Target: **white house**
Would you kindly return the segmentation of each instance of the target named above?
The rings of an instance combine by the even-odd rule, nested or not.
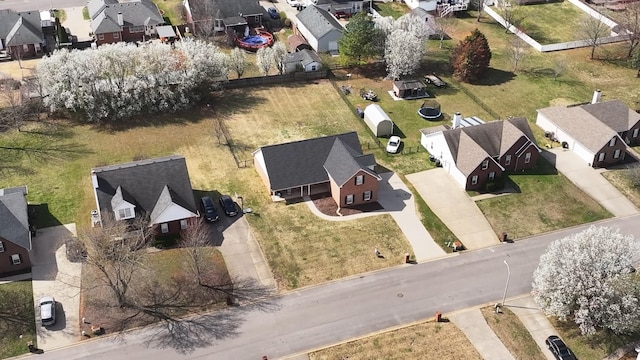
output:
[[[411,9],[413,10],[417,8],[421,8],[427,11],[435,11],[438,1],[436,0],[404,0],[405,4]]]
[[[295,31],[304,37],[312,48],[318,52],[338,52],[338,41],[342,36],[344,30],[341,24],[332,14],[327,11],[315,6],[309,6],[296,15],[297,21]]]
[[[318,70],[322,68],[322,61],[315,51],[306,49],[292,53],[286,54],[283,60],[285,73],[290,73],[298,71],[305,71],[305,72]]]

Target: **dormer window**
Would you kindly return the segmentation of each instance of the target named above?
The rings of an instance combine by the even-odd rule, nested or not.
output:
[[[128,207],[127,208],[121,209],[118,210],[118,218],[121,219],[127,219],[133,217],[132,214],[133,213],[132,208]]]

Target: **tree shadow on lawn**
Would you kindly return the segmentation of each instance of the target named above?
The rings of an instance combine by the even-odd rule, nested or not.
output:
[[[489,67],[478,81],[472,83],[475,85],[487,86],[498,85],[506,83],[514,79],[516,75],[512,72]]]
[[[527,35],[541,44],[551,44],[564,42],[561,39],[553,37],[543,31],[541,27],[534,23],[528,22],[524,31]],[[513,36],[517,36],[514,33]]]

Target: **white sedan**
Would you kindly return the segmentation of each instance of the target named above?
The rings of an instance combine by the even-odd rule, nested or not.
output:
[[[300,4],[301,6],[301,1],[295,0],[286,0],[289,5],[295,7],[299,6]]]
[[[401,144],[401,140],[400,137],[396,136],[391,136],[386,147],[386,151],[389,153],[397,153],[398,150]]]

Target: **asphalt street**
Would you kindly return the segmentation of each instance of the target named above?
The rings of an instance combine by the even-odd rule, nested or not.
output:
[[[312,349],[368,334],[376,331],[433,317],[436,311],[441,311],[445,316],[453,311],[501,301],[507,278],[505,260],[510,266],[511,273],[507,297],[528,293],[531,289],[531,280],[540,256],[550,242],[583,229],[589,225],[577,227],[491,247],[416,265],[409,265],[362,275],[292,292],[273,299],[262,310],[234,308],[218,314],[212,320],[212,339],[206,340],[207,334],[202,334],[202,341],[196,349],[185,353],[179,352],[166,339],[158,335],[158,329],[149,328],[130,332],[117,338],[103,338],[43,354],[39,358],[61,360],[90,358],[94,360],[119,358],[126,359],[152,358],[158,360],[182,358],[191,359],[259,359],[266,354],[271,359]],[[598,222],[640,238],[640,215]]]
[[[0,0],[0,10],[7,9],[11,9],[15,11],[25,11],[40,10],[38,11],[48,10],[52,8],[56,9],[60,9],[74,7],[82,7],[86,5],[87,1],[85,0]]]

